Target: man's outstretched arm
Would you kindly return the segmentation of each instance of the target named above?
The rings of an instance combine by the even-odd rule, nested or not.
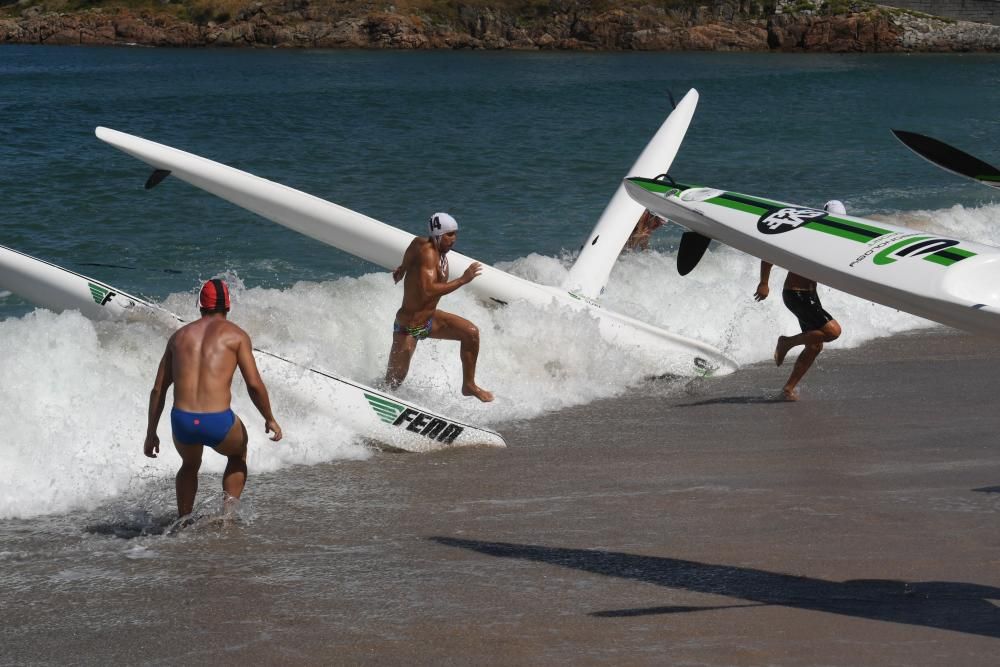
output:
[[[421,256],[420,283],[422,292],[429,298],[437,298],[451,293],[470,282],[482,273],[482,265],[478,262],[473,262],[459,278],[448,282],[440,281],[437,265],[431,252],[428,252]]]

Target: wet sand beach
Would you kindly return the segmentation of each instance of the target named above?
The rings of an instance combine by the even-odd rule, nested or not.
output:
[[[247,499],[256,514],[250,525],[193,530],[175,537],[126,535],[103,508],[80,515],[1,523],[0,623],[3,627],[1,664],[238,664],[995,665],[1000,647],[1000,410],[1000,347],[996,342],[939,329],[888,337],[849,351],[829,347],[806,378],[799,403],[772,401],[790,369],[762,363],[714,380],[652,382],[626,395],[499,428],[510,444],[507,450],[456,450],[427,455],[378,454],[366,461],[300,467],[250,478]],[[218,478],[204,477],[201,493],[217,493]],[[165,481],[152,495],[169,499],[172,490]]]

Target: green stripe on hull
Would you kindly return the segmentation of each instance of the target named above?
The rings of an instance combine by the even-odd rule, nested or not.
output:
[[[808,222],[803,227],[850,240],[865,243],[874,239],[869,233],[865,233],[828,225],[818,222]]]
[[[896,232],[872,225],[827,214],[822,217],[808,222],[800,226],[819,232],[863,244],[867,244],[877,239]],[[753,215],[760,219],[782,209],[791,208],[809,209],[767,199],[733,192],[725,192],[718,196],[705,200],[704,203]],[[631,178],[632,182],[651,192],[666,196],[700,186],[685,185],[649,179]],[[976,255],[976,253],[955,247],[951,247],[925,256],[922,259],[944,266],[950,266],[959,261]],[[891,253],[914,242],[931,238],[924,236],[914,238],[908,238],[881,251],[872,259],[876,265],[890,264],[898,260]]]
[[[889,230],[885,230],[874,226],[865,224],[852,220],[841,219],[828,214],[825,219],[831,221],[844,225],[854,227],[871,233],[875,235],[875,237],[891,233]]]
[[[769,209],[757,207],[728,197],[724,195],[707,200],[706,203],[712,204],[739,211],[748,213],[759,216],[767,212]]]
[[[925,260],[944,266],[950,266],[957,262],[970,257],[975,256],[976,253],[972,253],[967,251],[951,248],[946,251],[942,251],[938,253],[933,253],[924,257]]]
[[[658,193],[664,193],[673,190],[677,190],[678,187],[662,181],[656,181],[648,179],[640,179],[636,178],[631,181],[649,192]]]
[[[934,263],[944,266],[950,266],[959,260],[943,257],[936,254],[931,254],[924,257],[925,260]]]
[[[786,208],[788,205],[783,203],[765,199],[764,198],[732,192],[727,192],[725,195],[733,198],[737,198],[749,202],[759,204],[763,210]]]

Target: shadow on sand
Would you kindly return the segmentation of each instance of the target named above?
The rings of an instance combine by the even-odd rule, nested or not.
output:
[[[694,402],[677,404],[675,407],[693,407],[709,405],[726,404],[763,404],[790,403],[779,394],[775,395],[761,396],[743,396],[721,397]]]
[[[996,638],[1000,638],[1000,609],[990,601],[1000,599],[1000,588],[961,582],[907,582],[896,580],[856,580],[840,582],[777,573],[754,569],[608,551],[573,549],[437,537],[429,538],[443,545],[470,550],[492,556],[541,562],[612,577],[634,580],[701,593],[740,598],[753,604],[695,607],[677,606],[591,612],[594,617],[624,617],[770,605],[825,612],[861,618],[941,629]]]

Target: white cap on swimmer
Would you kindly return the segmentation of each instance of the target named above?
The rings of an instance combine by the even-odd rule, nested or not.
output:
[[[436,239],[445,234],[451,232],[458,230],[458,224],[454,217],[445,212],[437,212],[432,215],[429,220],[429,235]]]
[[[843,203],[839,200],[831,200],[826,203],[824,207],[825,211],[835,214],[846,215],[846,209]]]

